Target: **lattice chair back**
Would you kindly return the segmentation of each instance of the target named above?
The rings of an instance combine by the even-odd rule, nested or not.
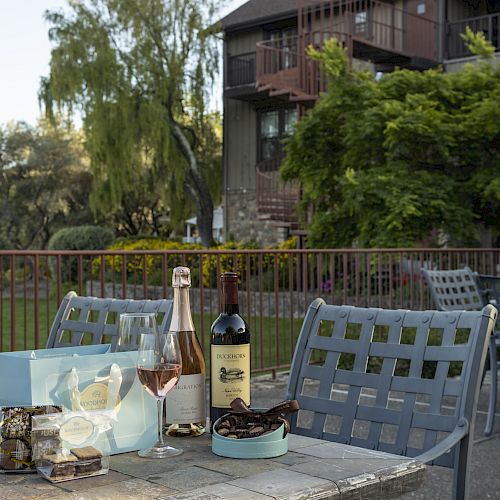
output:
[[[473,273],[484,301],[492,304],[498,309],[500,306],[500,276],[487,275],[475,273]]]
[[[487,303],[482,296],[474,278],[474,274],[470,268],[466,267],[465,268],[452,270],[433,270],[421,269],[422,272],[431,291],[433,300],[437,309],[442,311],[463,310],[479,310]]]
[[[292,431],[303,435],[416,458],[431,449],[459,426],[471,424],[476,401],[489,338],[496,311],[492,306],[476,312],[453,312],[390,310],[328,305],[321,299],[316,299],[308,309],[297,344],[290,375],[287,398],[299,400],[301,410],[291,418]],[[434,460],[435,464],[454,467],[456,442],[452,442],[451,451]]]
[[[145,312],[153,312],[157,314],[159,332],[167,331],[171,321],[172,300],[143,300],[100,298],[79,296],[74,292],[69,292],[64,298],[57,312],[46,344],[46,348],[73,346],[84,344],[91,344],[110,343],[113,352],[116,348],[118,337],[119,316],[124,313]],[[138,340],[133,338],[133,342]]]

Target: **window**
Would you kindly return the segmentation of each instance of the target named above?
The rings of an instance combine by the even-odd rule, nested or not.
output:
[[[261,146],[261,159],[266,160],[274,158],[279,155],[279,111],[268,111],[261,114],[261,124],[260,128]]]
[[[295,109],[286,109],[284,112],[284,136],[289,136],[293,133],[293,129],[297,121],[297,110]]]
[[[268,39],[273,41],[272,46],[280,50],[280,56],[278,62],[279,66],[278,70],[281,70],[296,67],[297,63],[297,30],[294,26],[290,28],[288,28],[273,30],[268,33]]]
[[[268,160],[278,158],[283,154],[282,140],[293,133],[293,128],[297,120],[297,112],[295,108],[284,108],[262,111],[260,114],[259,139],[259,148],[258,155],[259,161]]]
[[[367,33],[368,29],[368,13],[365,9],[365,11],[362,11],[355,13],[354,18],[354,30],[355,34],[362,34]]]
[[[425,2],[420,2],[422,3],[418,3],[416,8],[418,16],[419,15],[424,15],[426,12],[426,6]]]

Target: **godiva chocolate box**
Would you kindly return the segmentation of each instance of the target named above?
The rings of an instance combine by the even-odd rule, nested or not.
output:
[[[32,417],[38,415],[60,412],[60,408],[52,406],[37,406],[33,407],[6,407],[0,408],[0,471],[15,472],[34,472],[35,468],[33,459],[32,446]]]
[[[114,412],[115,420],[107,435],[109,442],[109,453],[113,454],[147,448],[155,444],[156,401],[145,392],[137,377],[137,351],[111,353],[109,344],[98,345],[0,353],[0,406],[28,406],[51,405],[60,406],[68,410],[108,410]]]

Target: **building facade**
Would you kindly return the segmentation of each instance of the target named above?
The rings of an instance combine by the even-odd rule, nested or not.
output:
[[[500,51],[500,0],[250,0],[221,20],[224,36],[224,152],[223,157],[224,179],[224,226],[226,239],[255,240],[264,245],[275,244],[300,230],[296,208],[301,195],[299,186],[281,182],[278,169],[283,157],[282,141],[292,132],[294,123],[316,102],[320,93],[326,89],[326,81],[318,64],[307,57],[306,48],[310,45],[320,48],[325,40],[335,37],[345,46],[354,66],[362,65],[375,73],[393,71],[395,67],[422,70],[441,65],[448,71],[456,70],[473,58],[460,36],[468,26],[475,32],[480,31]]]

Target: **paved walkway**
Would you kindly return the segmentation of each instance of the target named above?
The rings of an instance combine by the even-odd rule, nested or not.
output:
[[[483,432],[488,406],[488,396],[490,388],[489,382],[490,378],[488,372],[480,394],[478,410],[476,422],[471,474],[471,500],[500,499],[500,393],[494,432],[489,438],[485,438]],[[451,483],[452,473],[451,469],[439,467],[429,467],[424,480],[424,485],[417,491],[401,497],[405,500],[416,499],[420,500],[441,499],[451,498]],[[279,402],[284,399],[286,392],[287,378],[288,374],[280,374],[274,381],[271,376],[255,377],[252,384],[252,407],[268,407]]]

